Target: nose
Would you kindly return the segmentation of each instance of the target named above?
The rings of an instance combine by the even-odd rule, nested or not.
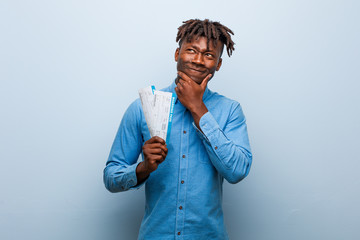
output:
[[[197,53],[197,55],[196,53],[193,59],[192,58],[192,63],[200,65],[204,65],[204,59],[202,54],[201,53]]]

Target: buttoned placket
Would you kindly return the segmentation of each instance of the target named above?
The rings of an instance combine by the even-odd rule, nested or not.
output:
[[[182,126],[181,133],[180,152],[179,159],[179,167],[178,192],[177,205],[176,224],[175,235],[176,239],[182,239],[184,230],[184,226],[186,206],[185,207],[186,199],[187,173],[189,157],[188,152],[189,154],[189,133],[191,122],[191,115],[189,111],[185,110],[183,114]]]

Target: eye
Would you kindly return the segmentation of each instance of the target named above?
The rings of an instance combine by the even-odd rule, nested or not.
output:
[[[186,50],[191,53],[195,53],[195,50],[190,48]]]
[[[214,55],[210,53],[206,53],[205,56],[212,58],[214,58]]]

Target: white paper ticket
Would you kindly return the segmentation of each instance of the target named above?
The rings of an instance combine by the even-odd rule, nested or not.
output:
[[[167,142],[168,141],[171,129],[173,110],[175,102],[175,95],[170,92],[157,91],[154,86],[150,86],[139,90],[139,93],[145,117],[149,130],[151,137],[155,136],[159,136]]]

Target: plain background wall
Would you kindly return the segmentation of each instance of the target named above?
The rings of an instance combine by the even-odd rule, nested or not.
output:
[[[237,185],[224,184],[224,204],[225,218],[231,239],[258,240],[271,240],[360,239],[359,225],[360,209],[359,144],[360,102],[359,1],[306,0],[244,1],[95,1],[1,0],[0,8],[0,239],[58,240],[69,239],[135,239],[144,210],[144,189],[111,195],[105,190],[102,180],[102,172],[122,116],[127,107],[138,96],[137,89],[153,84],[159,89],[169,85],[176,75],[174,57],[176,32],[184,19],[195,18],[217,20],[231,28],[235,33],[236,50],[230,59],[225,54],[222,68],[208,85],[211,89],[240,102],[246,115],[254,158],[250,175]]]

